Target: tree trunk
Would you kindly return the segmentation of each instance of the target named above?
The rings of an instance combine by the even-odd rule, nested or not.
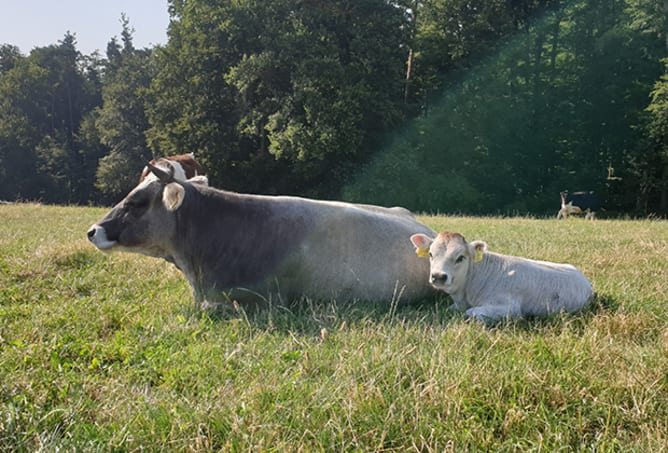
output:
[[[410,37],[410,44],[407,62],[406,74],[404,84],[404,104],[408,104],[409,92],[409,88],[412,76],[412,68],[414,55],[413,44],[414,46],[414,41],[417,31],[418,5],[419,5],[418,0],[413,2],[412,14],[413,13],[412,27]]]
[[[664,167],[662,178],[662,183],[660,187],[660,193],[659,210],[661,214],[668,214],[668,163]]]
[[[659,209],[662,214],[668,214],[668,161],[667,161],[663,171],[662,179],[660,187],[660,196]],[[663,3],[664,20],[667,21],[664,25],[668,26],[668,4],[668,0],[664,0]],[[664,28],[664,36],[666,55],[668,55],[668,33]],[[668,76],[668,64],[665,67],[665,72]],[[668,147],[668,143],[663,145]],[[668,156],[665,157],[668,159]]]
[[[409,90],[409,86],[411,78],[412,67],[413,59],[413,51],[412,47],[409,51],[407,62],[407,67],[405,80],[404,93],[404,104],[408,103]]]

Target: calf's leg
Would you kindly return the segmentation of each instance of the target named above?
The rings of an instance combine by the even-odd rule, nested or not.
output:
[[[519,304],[515,303],[509,303],[511,304],[488,305],[473,307],[465,311],[464,315],[468,318],[472,318],[486,324],[493,324],[501,320],[506,319],[518,318],[522,316],[521,310],[519,308]]]

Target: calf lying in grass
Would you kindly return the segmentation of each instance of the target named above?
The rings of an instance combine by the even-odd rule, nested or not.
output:
[[[454,302],[454,307],[468,316],[489,324],[503,319],[518,318],[528,316],[544,316],[555,313],[577,311],[583,308],[593,296],[592,286],[588,279],[574,266],[503,255],[487,251],[487,244],[482,241],[467,242],[460,233],[441,232],[435,239],[423,234],[415,234],[410,238],[419,256],[431,259],[429,281],[432,286],[449,294]]]

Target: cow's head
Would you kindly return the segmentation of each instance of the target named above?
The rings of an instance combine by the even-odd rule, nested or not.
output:
[[[188,154],[173,155],[162,158],[169,160],[174,172],[175,179],[189,179],[202,174],[203,172],[203,168],[195,158],[193,153],[186,153]],[[152,173],[148,165],[143,170],[140,176],[139,183],[143,182]],[[158,162],[151,159],[150,164],[154,165]]]
[[[416,234],[410,237],[411,241],[416,248],[416,253],[420,256],[428,257],[430,261],[430,271],[429,282],[436,288],[451,294],[459,292],[464,287],[471,264],[478,262],[482,259],[484,253],[487,249],[487,244],[482,241],[475,241],[468,243],[460,233],[441,232],[435,239],[423,234]]]
[[[207,184],[206,178],[200,176],[187,181],[180,178],[169,161],[162,159],[154,164],[148,164],[151,174],[134,189],[105,216],[88,230],[88,238],[98,248],[105,251],[120,249],[158,257],[165,257],[171,255],[170,244],[174,244],[176,229],[176,212],[180,209],[186,198],[186,188],[192,183]]]

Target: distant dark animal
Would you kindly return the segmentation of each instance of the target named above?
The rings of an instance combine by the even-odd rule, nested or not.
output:
[[[177,177],[173,161],[162,159],[148,165],[151,173],[101,220],[88,230],[88,239],[103,251],[120,250],[163,258],[174,263],[185,275],[192,287],[196,301],[207,307],[235,300],[246,306],[262,305],[263,301],[286,302],[304,298],[346,301],[356,300],[409,302],[423,299],[436,293],[425,277],[430,265],[417,257],[407,238],[415,232],[433,235],[433,231],[407,214],[405,210],[295,197],[247,195],[210,188],[205,177],[199,176],[186,180]]]
[[[569,193],[566,191],[560,193],[561,199],[561,208],[557,215],[557,219],[566,218],[572,214],[578,214],[585,213],[585,218],[593,220],[596,216],[596,212],[602,208],[602,204],[598,196],[593,191]]]
[[[554,263],[498,254],[487,251],[487,244],[482,241],[467,242],[460,233],[441,232],[437,237],[417,233],[410,238],[418,255],[429,257],[430,271],[424,276],[434,287],[447,293],[452,297],[455,309],[463,311],[466,316],[490,324],[502,319],[529,316],[542,316],[563,312],[574,312],[580,310],[590,301],[594,293],[590,282],[581,272],[571,265]]]
[[[168,156],[164,158],[172,162],[176,178],[181,179],[189,179],[203,174],[203,169],[194,157],[194,153],[187,153],[178,155]],[[151,172],[148,167],[144,167],[139,180],[140,184]],[[156,160],[151,160],[150,162],[151,166],[156,164]]]

